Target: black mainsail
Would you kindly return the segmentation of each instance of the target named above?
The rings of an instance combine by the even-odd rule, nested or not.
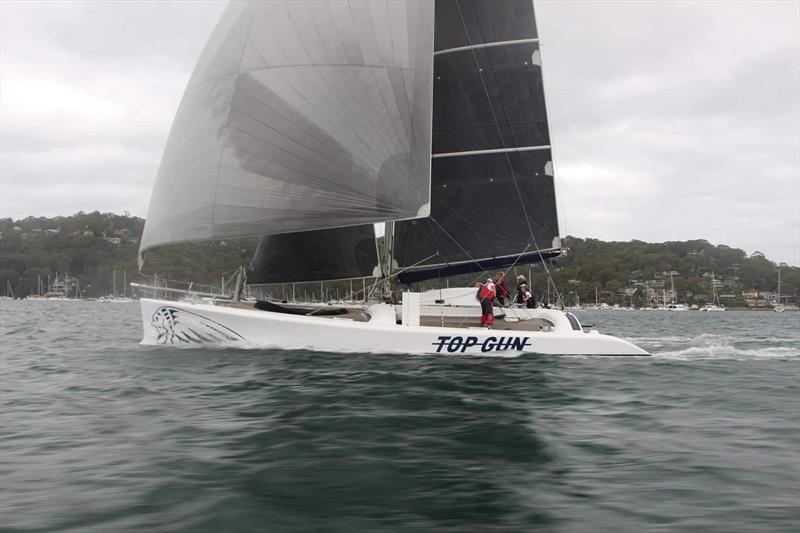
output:
[[[443,276],[539,261],[560,253],[556,239],[559,235],[548,124],[544,97],[538,36],[532,0],[437,0],[435,14],[431,205],[431,217],[395,223],[394,256],[402,272],[397,277],[404,283]],[[425,261],[433,252],[438,255]]]

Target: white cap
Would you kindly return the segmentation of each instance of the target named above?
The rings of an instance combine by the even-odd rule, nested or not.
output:
[[[493,282],[492,278],[487,278],[487,283],[489,283]]]

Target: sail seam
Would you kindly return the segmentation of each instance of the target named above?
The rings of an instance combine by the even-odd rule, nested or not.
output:
[[[519,39],[515,40],[499,41],[487,43],[473,44],[465,46],[457,47],[436,51],[432,54],[435,56],[464,51],[496,47],[524,44],[539,43],[539,38],[529,38],[527,39]]]

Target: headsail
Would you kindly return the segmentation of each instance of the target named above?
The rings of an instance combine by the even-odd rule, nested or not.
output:
[[[558,254],[558,229],[549,132],[544,97],[537,29],[531,0],[437,0],[435,17],[435,41],[431,218],[395,223],[395,257],[401,269],[408,268],[398,278],[404,282],[535,261]],[[422,261],[437,251],[437,257]]]
[[[377,276],[379,264],[374,227],[371,224],[351,227],[267,236],[261,238],[253,258],[253,267],[248,273],[248,283],[253,284],[316,281]]]
[[[289,233],[427,216],[430,203],[430,161],[433,43],[433,4],[425,0],[349,2],[322,0],[312,2],[252,1],[231,3],[211,37],[193,73],[177,113],[161,163],[151,199],[140,252],[165,243]]]

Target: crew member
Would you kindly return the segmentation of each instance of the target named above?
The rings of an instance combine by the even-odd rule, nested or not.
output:
[[[523,298],[526,308],[537,308],[537,301],[535,297],[529,289],[527,285],[523,285],[522,288],[523,294]]]
[[[480,325],[483,326],[491,327],[493,323],[493,304],[496,294],[496,287],[492,279],[488,278],[486,283],[482,285],[479,295],[482,311]]]
[[[505,301],[508,297],[509,293],[508,287],[504,279],[504,272],[500,271],[501,272],[497,272],[496,283],[496,299],[500,307],[505,307]]]
[[[517,283],[516,293],[515,298],[515,303],[519,305],[524,305],[525,302],[524,297],[523,286],[525,286],[527,282],[526,279],[523,275],[518,275],[516,279]]]

